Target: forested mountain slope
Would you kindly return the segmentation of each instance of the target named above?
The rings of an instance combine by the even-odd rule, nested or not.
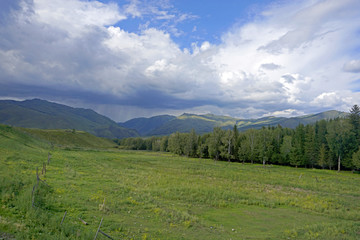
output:
[[[280,117],[267,117],[256,119],[241,119],[225,116],[220,116],[211,114],[199,115],[185,113],[177,117],[167,115],[165,116],[158,116],[150,118],[141,118],[133,119],[123,123],[119,123],[120,126],[136,129],[142,136],[155,136],[168,135],[175,132],[189,132],[193,129],[199,134],[208,133],[212,131],[214,127],[220,127],[224,129],[231,129],[235,124],[241,132],[242,131],[252,128],[256,128],[258,129],[264,126],[275,126],[280,125],[283,127],[294,128],[301,124],[305,125],[314,123],[320,120],[326,120],[346,117],[347,113],[333,110],[320,113],[290,118]]]

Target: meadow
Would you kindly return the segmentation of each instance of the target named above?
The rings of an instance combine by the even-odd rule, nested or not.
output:
[[[326,170],[294,168],[280,166],[221,162],[208,159],[197,159],[175,156],[169,153],[118,150],[108,142],[94,138],[87,145],[79,142],[81,132],[66,133],[69,137],[52,132],[53,135],[0,125],[0,239],[93,239],[102,218],[101,231],[116,239],[328,239],[360,239],[360,175],[349,172],[338,172]],[[50,163],[46,167],[46,173],[41,173],[43,162],[47,163],[49,151],[51,155]],[[33,192],[36,182],[36,167],[41,180]],[[96,239],[109,239],[100,233]],[[79,219],[86,221],[89,225],[85,225]],[[62,224],[65,210],[67,213]]]

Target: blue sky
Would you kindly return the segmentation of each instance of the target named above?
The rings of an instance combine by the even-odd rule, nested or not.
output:
[[[171,32],[174,41],[181,47],[191,47],[191,44],[195,42],[208,41],[214,44],[219,44],[221,41],[221,36],[235,25],[245,23],[253,18],[267,4],[271,3],[271,0],[253,1],[247,0],[237,1],[231,0],[225,1],[217,1],[199,0],[195,1],[187,0],[182,0],[178,1],[168,1],[166,7],[161,8],[162,1],[153,1],[159,3],[158,5],[162,11],[166,11],[168,15],[172,15],[172,18],[158,20],[156,14],[150,13],[145,14],[139,18],[130,17],[117,25],[127,31],[140,33],[141,26],[149,22],[149,27],[153,27]],[[186,16],[183,21],[177,22],[177,17]],[[121,5],[126,5],[127,1],[116,1]],[[171,27],[176,27],[177,33],[173,32]],[[101,1],[106,3],[110,1]]]
[[[17,99],[40,98],[77,107],[91,108],[117,121],[123,121],[136,117],[148,117],[161,114],[208,113],[244,118],[254,118],[266,116],[294,116],[333,109],[347,111],[353,104],[359,104],[360,56],[360,0],[302,0],[294,1],[264,0],[260,1],[150,0],[85,1],[81,0],[2,0],[0,6],[0,99]]]

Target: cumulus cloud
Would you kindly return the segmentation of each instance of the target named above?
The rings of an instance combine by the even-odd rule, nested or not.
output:
[[[316,106],[321,106],[325,108],[329,108],[334,107],[341,109],[348,108],[345,110],[348,110],[350,105],[354,99],[358,100],[358,97],[354,96],[350,96],[354,94],[353,93],[346,91],[343,92],[339,91],[335,91],[331,92],[325,92],[320,94],[320,95],[313,99],[314,100],[310,103]]]
[[[83,34],[90,30],[90,31],[95,27],[101,27],[114,24],[127,18],[124,14],[119,13],[118,5],[114,3],[105,4],[97,1],[87,1],[69,0],[65,1],[61,0],[54,0],[50,1],[44,0],[34,0],[33,8],[35,13],[32,17],[33,21],[55,27],[67,33],[72,37],[80,37],[80,34]]]
[[[359,46],[360,14],[356,10],[360,8],[360,2],[356,0],[308,0],[269,5],[251,21],[235,25],[221,37],[221,43],[216,45],[207,41],[194,43],[187,48],[181,49],[172,38],[181,33],[176,24],[197,17],[189,13],[180,13],[167,1],[149,1],[132,0],[123,6],[113,3],[72,0],[64,1],[22,0],[12,2],[0,12],[0,21],[7,19],[0,26],[0,95],[16,98],[31,97],[43,97],[51,100],[75,102],[94,108],[119,120],[138,114],[153,115],[158,113],[209,112],[240,117],[259,117],[267,114],[282,115],[293,115],[313,111],[321,111],[324,107],[344,110],[360,97],[351,89],[356,73],[360,72],[360,66],[356,50]],[[136,32],[127,31],[122,25],[123,21],[129,21],[134,18],[143,18],[150,15],[159,25],[145,24]],[[119,111],[110,111],[108,106]]]
[[[360,7],[360,3],[356,1],[330,1],[300,1],[283,5],[278,5],[269,9],[260,19],[235,28],[223,36],[223,43],[220,47],[219,53],[213,58],[224,84],[221,88],[226,88],[226,92],[233,93],[233,99],[242,99],[249,97],[256,101],[255,105],[260,108],[270,102],[277,102],[276,106],[285,109],[289,107],[300,109],[309,104],[315,97],[332,90],[343,89],[349,90],[352,79],[345,75],[341,71],[343,59],[351,56],[360,45],[351,40],[358,37],[359,22],[353,20],[360,20],[359,15],[354,9],[355,6]],[[320,109],[324,106],[315,100],[313,107]],[[346,98],[342,94],[339,98]]]

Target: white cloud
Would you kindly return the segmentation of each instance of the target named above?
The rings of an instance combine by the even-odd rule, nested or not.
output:
[[[204,41],[206,42],[203,42],[200,48],[201,51],[205,51],[209,49],[211,46],[211,45],[208,41]]]
[[[348,58],[360,44],[348,39],[357,39],[360,26],[360,15],[353,9],[360,6],[360,2],[351,0],[343,1],[303,1],[277,6],[268,10],[264,16],[255,21],[233,29],[223,37],[223,43],[219,48],[219,53],[213,56],[213,61],[221,78],[222,88],[232,100],[249,99],[258,102],[258,106],[274,100],[281,104],[286,104],[296,107],[308,104],[321,93],[341,89],[348,89],[353,79],[341,72],[343,59]]]
[[[170,63],[170,64],[164,59],[159,60],[155,61],[155,63],[146,69],[145,72],[148,77],[154,77],[158,74],[157,73],[167,72],[165,73],[170,73],[178,71],[178,69],[176,65]]]
[[[351,97],[349,96],[346,98],[344,98],[344,96],[341,92],[337,91],[333,91],[335,92],[326,92],[322,93],[314,99],[311,103],[311,104],[327,108],[336,106],[338,108],[344,105],[348,105],[351,104]]]
[[[137,17],[141,17],[142,15],[142,14],[139,8],[139,4],[140,4],[139,0],[131,0],[129,4],[125,5],[124,8],[125,13],[130,15],[134,18]]]
[[[280,111],[276,111],[268,113],[262,116],[265,117],[270,116],[281,117],[294,117],[298,116],[305,115],[305,113],[304,111],[300,111],[295,109],[287,109]]]
[[[58,28],[66,32],[72,36],[78,37],[82,33],[86,32],[93,27],[103,27],[103,26],[115,24],[119,21],[126,19],[125,15],[120,13],[117,5],[114,3],[105,4],[98,1],[58,0],[34,0],[34,4],[33,8],[35,12],[34,20],[40,23],[49,25],[53,28]]]

